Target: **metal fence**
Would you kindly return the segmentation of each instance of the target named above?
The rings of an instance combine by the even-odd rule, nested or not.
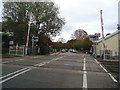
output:
[[[20,56],[24,56],[24,52],[25,50],[24,46],[10,46],[9,49],[9,55],[15,55]]]

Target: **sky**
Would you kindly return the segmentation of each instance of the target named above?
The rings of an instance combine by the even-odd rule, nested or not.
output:
[[[60,36],[55,37],[54,40],[55,41],[59,40],[57,39],[63,37],[66,41],[71,39],[71,35],[74,31],[78,29],[82,29],[86,31],[89,35],[92,34],[98,33],[102,33],[101,26],[100,14],[100,10],[103,10],[103,12],[104,34],[105,36],[108,33],[112,33],[117,30],[118,18],[118,3],[120,0],[63,0],[65,1],[59,0],[53,0],[57,5],[60,9],[59,9],[61,17],[65,18],[65,20],[66,24],[64,25]]]
[[[112,33],[117,30],[118,18],[118,3],[120,0],[51,0],[54,1],[56,4],[58,8],[59,6],[60,16],[65,19],[65,23],[66,23],[63,27],[60,35],[56,37],[53,38],[54,41],[58,41],[59,38],[63,38],[67,41],[71,39],[71,33],[72,35],[74,31],[78,29],[82,29],[86,31],[89,35],[91,34],[100,33],[102,32],[101,27],[100,14],[100,10],[103,10],[103,15],[104,31],[104,35],[106,35],[108,33]],[[1,12],[3,7],[1,1],[0,2],[0,11]],[[0,12],[0,21],[1,21],[1,13]]]

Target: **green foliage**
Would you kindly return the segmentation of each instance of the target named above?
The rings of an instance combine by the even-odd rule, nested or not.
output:
[[[59,12],[59,8],[55,6],[53,2],[4,2],[3,5],[4,9],[3,7],[3,32],[10,31],[14,32],[14,39],[15,43],[21,44],[25,44],[26,42],[27,31],[28,29],[29,15],[27,14],[29,13],[32,12],[33,21],[31,25],[30,36],[31,39],[32,35],[37,35],[38,33],[38,32],[55,36],[59,34],[61,30],[63,25],[65,24],[64,19],[60,17]],[[28,13],[27,13],[26,12],[28,11]]]
[[[51,47],[49,47],[49,52],[53,52],[55,50]]]
[[[69,45],[71,44],[72,47],[66,47],[69,48],[73,48],[77,50],[85,50],[83,51],[87,50],[91,50],[90,49],[92,46],[92,41],[90,41],[88,37],[83,38],[85,39],[79,40],[74,40],[74,44],[72,40],[72,43],[71,41],[66,44],[70,44]]]
[[[49,54],[50,50],[49,45],[50,47],[51,42],[52,42],[47,34],[41,33],[39,35],[39,42],[37,43],[40,48],[40,54],[43,54],[41,55],[45,54]]]
[[[51,47],[57,50],[58,51],[60,51],[62,45],[60,44],[62,43],[56,42],[52,42],[51,45]]]
[[[92,46],[92,41],[90,41],[88,37],[87,37],[83,39],[82,42],[83,45],[82,46],[84,50],[90,50],[90,49]]]
[[[76,40],[69,40],[66,44],[66,48],[71,49],[69,48],[73,48],[75,43],[76,43]]]
[[[8,53],[9,47],[9,41],[10,39],[8,35],[4,34],[2,36],[2,54]]]
[[[73,46],[76,50],[80,50],[82,47],[82,41],[81,40],[77,40],[74,44]]]
[[[40,49],[40,53],[41,55],[45,55],[49,54],[49,47],[47,46],[41,46]]]

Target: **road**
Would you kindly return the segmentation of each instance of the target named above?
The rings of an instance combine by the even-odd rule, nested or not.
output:
[[[0,77],[0,84],[2,84],[2,87],[5,88],[118,88],[117,81],[113,78],[112,78],[111,74],[105,70],[103,66],[92,57],[88,55],[84,54],[80,54],[67,52],[68,53],[62,53],[58,55],[37,56],[27,56],[21,57],[7,58],[3,58],[2,63],[2,77]]]

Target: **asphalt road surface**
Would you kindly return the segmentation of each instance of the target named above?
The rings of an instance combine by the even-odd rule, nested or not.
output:
[[[2,86],[2,88],[84,88],[118,88],[118,86],[117,82],[111,74],[105,70],[103,66],[92,57],[88,55],[84,54],[80,54],[67,52],[68,53],[62,53],[58,55],[39,56],[27,56],[21,57],[7,58],[3,58],[2,63],[2,75],[0,78],[0,83]]]

